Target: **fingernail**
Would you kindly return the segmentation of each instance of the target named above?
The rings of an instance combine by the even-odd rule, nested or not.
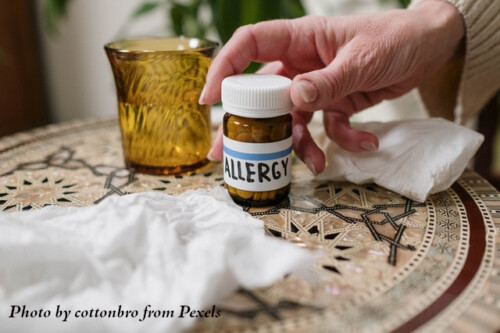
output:
[[[315,86],[311,83],[307,81],[298,81],[300,82],[296,83],[296,88],[300,94],[305,103],[309,103],[313,102],[317,99],[318,93],[318,92]]]
[[[306,157],[304,160],[304,161],[307,166],[311,171],[312,173],[313,171],[313,174],[317,175],[317,174],[314,163],[313,162],[310,158],[311,157]]]
[[[204,86],[200,95],[198,102],[200,105],[204,105],[204,99],[206,90],[206,86]]]
[[[368,151],[375,151],[379,149],[377,147],[373,142],[369,141],[362,141],[360,144],[360,146],[363,150]]]

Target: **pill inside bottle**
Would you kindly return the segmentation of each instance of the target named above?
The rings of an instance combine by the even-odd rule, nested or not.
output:
[[[222,104],[226,113],[223,120],[223,160],[224,180],[229,193],[235,202],[241,205],[256,206],[275,205],[287,197],[290,190],[292,155],[292,124],[290,92],[291,80],[285,77],[274,75],[252,74],[244,74],[228,77],[222,81]]]

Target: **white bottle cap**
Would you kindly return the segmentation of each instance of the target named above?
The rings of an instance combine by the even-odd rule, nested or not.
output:
[[[291,80],[285,77],[277,75],[257,74],[241,74],[225,78],[222,83],[222,103],[225,111],[232,114],[249,118],[269,118],[289,114],[293,106],[290,97],[290,92]]]

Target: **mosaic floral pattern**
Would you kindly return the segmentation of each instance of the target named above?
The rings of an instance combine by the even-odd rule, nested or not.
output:
[[[275,331],[405,331],[418,328],[434,330],[466,331],[491,325],[492,330],[500,326],[500,258],[494,256],[494,244],[500,242],[494,228],[500,229],[500,194],[475,174],[467,171],[450,190],[432,196],[424,203],[417,203],[374,185],[359,186],[348,183],[315,181],[304,166],[297,162],[294,166],[294,178],[289,200],[274,207],[261,208],[243,207],[252,215],[263,220],[268,234],[323,253],[312,273],[312,280],[289,276],[270,287],[258,290],[241,290],[222,302],[223,316],[217,320],[200,320],[193,331],[208,332],[256,330]],[[124,168],[118,127],[115,120],[90,123],[76,123],[50,127],[0,140],[0,210],[7,212],[36,209],[49,205],[84,206],[96,204],[109,196],[145,191],[158,191],[175,195],[191,189],[208,188],[224,185],[220,165],[211,164],[191,175],[179,176],[151,176],[133,173]],[[451,301],[442,301],[450,290],[461,290]],[[464,269],[466,265],[476,270],[469,280]],[[473,315],[481,308],[481,317]]]

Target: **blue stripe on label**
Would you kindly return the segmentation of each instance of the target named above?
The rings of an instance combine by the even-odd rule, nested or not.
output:
[[[280,158],[289,155],[292,150],[292,146],[286,149],[278,152],[258,154],[254,153],[245,153],[236,151],[224,146],[224,152],[229,155],[236,158],[245,160],[258,161],[271,160]]]

